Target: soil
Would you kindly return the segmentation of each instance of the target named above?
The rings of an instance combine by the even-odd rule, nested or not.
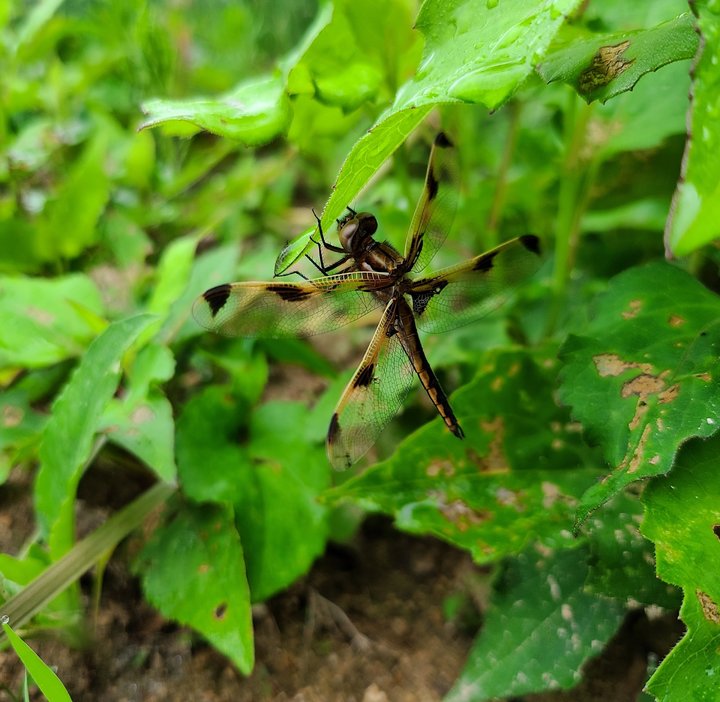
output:
[[[127,563],[132,541],[116,551],[105,573],[99,610],[88,633],[89,645],[75,649],[56,639],[30,639],[31,645],[57,672],[75,702],[100,700],[104,702],[169,700],[201,702],[432,702],[441,700],[463,668],[480,616],[472,605],[483,606],[483,573],[471,563],[468,555],[432,538],[415,538],[395,531],[388,520],[376,518],[367,520],[351,546],[331,546],[306,577],[286,591],[254,609],[257,666],[251,676],[244,679],[229,662],[190,631],[165,620],[143,601],[137,580],[129,574]],[[640,609],[629,614],[624,625],[602,655],[588,663],[583,683],[571,691],[514,698],[513,702],[635,702],[646,679],[648,664],[663,657],[682,633],[673,614],[651,620]],[[0,492],[0,551],[14,553],[32,532],[30,486],[26,474],[15,474]],[[23,669],[11,651],[0,651],[0,700],[21,700]],[[459,595],[471,610],[451,624],[443,613],[443,605]],[[97,522],[98,507],[87,505],[87,523]],[[92,581],[88,576],[82,583],[89,603]],[[36,690],[31,700],[44,699]]]

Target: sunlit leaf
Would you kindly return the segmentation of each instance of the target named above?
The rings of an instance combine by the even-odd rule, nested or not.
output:
[[[592,487],[583,498],[579,515],[584,516],[633,481],[666,473],[672,468],[679,445],[693,436],[707,437],[716,432],[720,424],[720,327],[717,323],[720,306],[719,299],[686,273],[668,264],[660,263],[630,270],[611,280],[607,292],[599,298],[592,321],[582,329],[582,336],[571,336],[560,351],[563,360],[561,400],[571,406],[574,417],[581,421],[591,439],[600,443],[612,470],[602,482]]]
[[[265,78],[253,79],[243,83],[227,94],[214,99],[175,100],[157,99],[146,101],[142,106],[147,118],[140,128],[164,126],[167,130],[185,135],[203,129],[218,135],[237,140],[248,146],[263,144],[282,132],[290,118],[289,102],[280,75]]]

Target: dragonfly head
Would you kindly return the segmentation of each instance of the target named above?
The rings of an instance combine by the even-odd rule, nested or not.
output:
[[[338,221],[338,237],[343,248],[349,253],[354,253],[361,252],[367,245],[373,241],[373,236],[377,230],[377,220],[373,214],[366,212],[355,212],[350,209],[349,213]]]

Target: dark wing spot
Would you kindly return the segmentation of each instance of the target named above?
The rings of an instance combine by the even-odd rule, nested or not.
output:
[[[311,294],[311,292],[295,286],[279,284],[268,284],[267,290],[276,294],[285,301],[290,302],[299,302],[308,298]]]
[[[331,419],[328,431],[327,438],[328,443],[332,444],[336,443],[340,432],[339,418],[337,413],[334,413]]]
[[[539,237],[535,235],[531,234],[527,234],[520,237],[520,241],[525,248],[535,254],[541,255],[541,246]]]
[[[375,364],[371,364],[363,368],[354,380],[353,385],[355,387],[367,387],[372,382],[374,375],[375,368]]]
[[[432,290],[414,293],[410,293],[412,300],[413,311],[416,317],[421,317],[425,311],[431,299],[435,296],[441,293],[444,288],[448,285],[448,281],[440,279],[436,282]]]
[[[498,252],[494,251],[480,257],[472,269],[475,271],[487,272],[493,268],[493,261]]]
[[[438,147],[443,148],[449,148],[454,146],[453,142],[449,138],[444,132],[440,132],[435,138],[434,144]]]
[[[203,293],[203,297],[210,308],[213,319],[221,309],[225,306],[231,291],[231,284],[225,283],[209,289]]]
[[[439,187],[439,183],[431,167],[428,171],[426,180],[427,184],[428,192],[428,200],[432,201],[436,198],[438,191]]]

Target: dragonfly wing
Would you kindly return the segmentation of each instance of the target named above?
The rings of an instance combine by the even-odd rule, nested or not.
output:
[[[416,207],[406,241],[404,256],[408,272],[419,272],[427,266],[445,240],[450,230],[456,212],[459,190],[455,148],[447,136],[441,132],[435,139],[429,159],[423,191]]]
[[[412,281],[406,292],[410,295],[417,325],[421,330],[437,333],[461,326],[488,314],[506,302],[520,283],[534,274],[541,265],[539,238],[533,235],[525,235],[508,241],[481,255],[457,265],[440,271],[437,275],[424,279]]]
[[[368,272],[351,272],[300,282],[247,282],[227,283],[207,290],[194,303],[193,314],[198,323],[207,329],[227,336],[276,337],[308,336],[334,330],[357,319],[384,303],[373,292],[391,285],[387,274]]]
[[[344,391],[331,420],[326,443],[328,458],[335,469],[344,469],[350,466],[366,453],[401,406],[413,383],[415,372],[403,348],[400,334],[395,332],[398,299],[393,298],[388,304],[371,342],[356,372]]]

